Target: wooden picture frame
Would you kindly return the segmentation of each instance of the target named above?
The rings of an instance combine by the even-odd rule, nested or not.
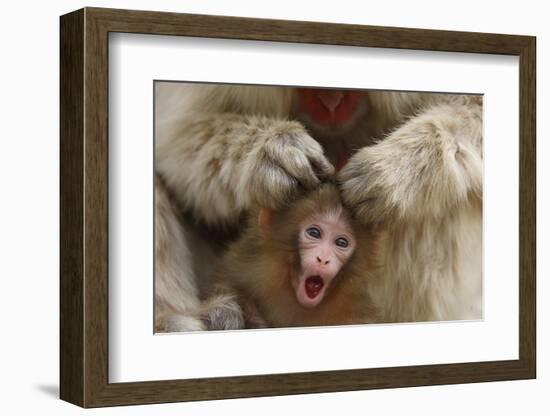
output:
[[[320,23],[91,8],[85,8],[63,16],[60,20],[61,110],[61,159],[60,334],[60,395],[63,400],[85,407],[89,407],[344,391],[536,378],[536,300],[535,293],[536,237],[535,60],[536,46],[535,37]],[[518,56],[520,69],[519,115],[520,123],[519,248],[519,359],[515,360],[298,373],[126,383],[109,383],[108,374],[108,52],[108,36],[110,32],[286,42],[511,55]]]

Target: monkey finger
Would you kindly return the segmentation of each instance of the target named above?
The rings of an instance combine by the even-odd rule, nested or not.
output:
[[[334,177],[335,169],[333,165],[328,161],[324,155],[314,155],[310,157],[310,163],[313,168],[315,174],[318,178],[325,179]]]
[[[332,164],[329,162],[324,154],[324,150],[320,144],[309,136],[306,134],[295,138],[295,146],[299,149],[306,155],[314,169],[317,176],[323,178],[332,176],[335,170]]]
[[[290,145],[279,142],[273,142],[268,146],[266,148],[266,153],[273,163],[279,166],[286,171],[288,175],[294,178],[306,189],[311,189],[317,186],[320,182],[315,174],[308,158],[300,148],[294,145]]]
[[[287,156],[284,161],[283,167],[287,173],[293,177],[306,189],[312,189],[318,186],[320,182],[308,157],[299,150],[295,148],[290,148],[287,153]]]
[[[299,183],[296,178],[292,177],[282,168],[270,161],[263,161],[252,179],[251,186],[251,193],[254,197],[258,205],[265,207],[277,209],[290,200],[298,188]]]

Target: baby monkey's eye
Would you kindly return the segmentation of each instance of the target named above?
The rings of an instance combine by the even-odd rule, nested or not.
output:
[[[335,244],[339,247],[343,248],[347,248],[349,244],[348,240],[345,238],[341,237],[335,240]]]
[[[306,234],[313,238],[318,239],[322,238],[321,237],[321,230],[317,227],[310,227],[306,229]]]

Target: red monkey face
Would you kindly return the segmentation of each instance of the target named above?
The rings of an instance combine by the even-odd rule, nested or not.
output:
[[[303,222],[300,226],[299,244],[300,270],[292,275],[292,283],[298,301],[303,307],[312,308],[319,304],[325,296],[328,287],[349,259],[355,248],[355,241],[348,222],[343,217],[340,212],[320,214]]]
[[[298,103],[299,113],[305,114],[310,121],[321,127],[335,129],[340,129],[351,123],[359,114],[366,112],[364,95],[365,97],[366,93],[362,91],[330,89],[298,88]]]

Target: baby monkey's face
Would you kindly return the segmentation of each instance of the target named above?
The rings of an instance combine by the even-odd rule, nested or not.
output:
[[[334,211],[317,214],[303,221],[299,228],[299,259],[300,269],[293,274],[292,283],[298,301],[303,307],[312,308],[319,304],[324,298],[331,283],[354,252],[356,242],[350,226],[344,215],[342,208]]]

